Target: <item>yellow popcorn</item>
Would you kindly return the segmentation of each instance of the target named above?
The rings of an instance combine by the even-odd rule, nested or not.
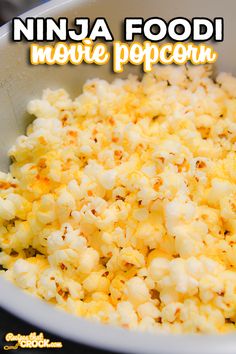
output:
[[[157,319],[161,317],[161,313],[160,312],[154,304],[150,302],[147,302],[140,305],[139,306],[137,310],[140,317],[143,318],[148,317],[152,318]]]
[[[236,78],[222,72],[213,80],[210,66],[159,66],[140,80],[132,75],[125,80],[117,79],[111,83],[99,79],[90,80],[84,85],[83,93],[73,101],[65,90],[45,90],[42,99],[35,99],[28,104],[28,112],[36,117],[23,136],[19,136],[9,152],[12,161],[9,174],[0,173],[0,263],[4,269],[1,274],[21,288],[70,313],[126,328],[157,333],[225,333],[235,330],[236,312],[236,167]]]
[[[133,265],[139,268],[145,265],[145,261],[144,257],[141,253],[136,250],[132,249],[132,247],[125,247],[120,251],[119,258],[119,265],[120,269],[124,270],[131,265]]]
[[[125,293],[130,302],[134,304],[135,305],[142,303],[143,303],[149,300],[150,296],[148,289],[143,279],[142,279],[138,277],[134,277],[132,278],[126,282]]]
[[[16,214],[14,203],[10,200],[5,199],[1,198],[0,201],[0,216],[2,219],[9,220],[13,219],[15,216],[15,212]]]
[[[96,292],[107,293],[109,289],[110,282],[108,278],[102,274],[98,272],[93,272],[84,280],[83,285],[84,289],[89,292],[92,293]]]
[[[173,303],[167,305],[163,308],[162,313],[162,319],[171,323],[174,322],[179,315],[181,311],[182,306],[183,306],[182,304],[177,302],[173,302]]]
[[[155,281],[157,281],[159,280],[169,273],[169,262],[167,259],[159,257],[160,258],[154,258],[150,264],[149,270],[151,278]]]
[[[79,260],[79,266],[78,268],[79,272],[86,273],[90,273],[95,267],[98,264],[99,260],[99,255],[97,251],[91,248],[88,248],[80,255]]]
[[[18,259],[15,263],[12,270],[13,275],[13,279],[14,279],[17,285],[25,289],[33,289],[36,287],[37,277],[37,267],[36,265],[22,259]]]
[[[132,328],[137,326],[138,318],[136,313],[132,305],[129,301],[122,301],[124,302],[120,302],[117,307],[117,311],[119,316],[119,321],[121,325],[125,328]]]

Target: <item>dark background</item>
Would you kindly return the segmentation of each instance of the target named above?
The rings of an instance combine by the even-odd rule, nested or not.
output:
[[[98,350],[93,348],[67,341],[46,332],[30,325],[22,321],[4,310],[0,308],[0,353],[15,353],[19,354],[26,353],[38,354],[51,353],[64,353],[73,354],[77,353],[86,354],[101,354],[105,351]],[[8,332],[15,334],[29,335],[32,332],[40,333],[41,331],[44,333],[44,337],[53,341],[61,341],[63,345],[63,349],[21,349],[5,351],[3,350],[3,346],[7,344],[10,345],[12,344],[4,342],[5,336]],[[14,17],[38,5],[47,1],[48,0],[0,0],[0,26],[9,21]]]
[[[49,0],[0,0],[0,26],[4,24],[5,22],[10,21],[13,17],[18,15],[32,8],[48,1]]]
[[[36,327],[30,325],[13,316],[4,310],[0,308],[0,353],[4,353],[27,354],[44,354],[55,353],[82,354],[101,354],[105,352],[104,351],[96,349],[86,346],[78,344],[68,341],[44,331]],[[43,331],[44,338],[49,339],[53,342],[61,341],[63,345],[63,348],[55,349],[21,349],[4,351],[3,349],[4,345],[11,345],[16,343],[5,342],[5,335],[10,332],[16,334],[28,335],[32,332],[36,332],[38,334]],[[111,354],[111,352],[106,352],[104,353]]]

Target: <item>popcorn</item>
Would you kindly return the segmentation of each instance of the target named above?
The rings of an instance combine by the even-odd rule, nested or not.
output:
[[[119,264],[121,269],[125,268],[131,264],[134,265],[139,268],[143,267],[145,263],[145,261],[144,257],[141,253],[136,250],[132,249],[132,247],[125,247],[120,251],[119,260]]]
[[[83,284],[83,288],[88,292],[92,293],[97,292],[101,292],[106,294],[108,292],[110,283],[109,279],[103,276],[102,275],[101,273],[97,272],[93,272],[84,280]]]
[[[74,250],[78,252],[81,252],[86,249],[87,244],[87,240],[82,236],[80,235],[81,233],[80,229],[73,229],[70,224],[66,223],[62,225],[61,229],[56,231],[52,232],[51,233],[47,239],[47,246],[49,253],[52,253],[57,250],[62,249],[69,249]]]
[[[227,93],[230,96],[234,98],[236,97],[236,79],[232,76],[226,73],[223,73],[223,72],[219,74],[216,79],[217,81],[221,86]]]
[[[57,204],[60,206],[63,206],[69,208],[71,210],[75,209],[75,201],[71,193],[69,193],[66,189],[62,189],[61,191],[60,189],[59,195],[57,200]]]
[[[69,216],[73,210],[74,211],[76,209],[76,205],[75,200],[73,196],[67,189],[68,188],[64,188],[59,191],[58,199],[57,197],[56,203],[58,211],[58,215],[60,219],[62,222],[66,221]]]
[[[16,223],[14,232],[12,236],[11,243],[11,247],[15,249],[16,251],[20,251],[25,248],[26,250],[32,242],[33,240],[33,234],[30,225],[28,221],[23,221],[25,222],[17,223]]]
[[[154,333],[227,333],[235,330],[236,276],[236,158],[236,102],[236,78],[224,73],[219,74],[215,82],[211,77],[211,67],[206,66],[158,66],[140,81],[134,75],[125,80],[117,79],[111,84],[103,80],[89,80],[84,86],[82,94],[73,101],[65,90],[45,90],[42,98],[31,101],[28,106],[28,112],[37,116],[24,134],[18,138],[8,154],[13,158],[9,174],[0,173],[0,263],[6,270],[0,270],[1,274],[21,288],[70,313],[102,322]]]
[[[139,209],[135,209],[133,213],[133,217],[138,221],[143,221],[147,219],[148,217],[148,210],[145,208],[137,208]]]
[[[13,277],[17,285],[24,289],[33,289],[36,287],[37,275],[37,266],[26,261],[22,259],[18,259],[15,263],[12,270],[13,274]]]
[[[7,200],[7,199],[0,198],[0,217],[1,219],[10,220],[14,218],[16,212],[14,204],[11,200]]]
[[[28,113],[36,116],[40,118],[42,118],[41,117],[50,119],[53,118],[57,118],[58,114],[57,110],[53,107],[50,104],[46,99],[42,100],[34,100],[30,101],[27,107],[27,109]]]
[[[107,170],[109,171],[105,171],[100,175],[99,180],[101,184],[105,189],[110,190],[114,188],[116,176],[116,171],[112,170]]]
[[[40,206],[37,211],[37,217],[40,222],[44,224],[48,224],[53,222],[56,218],[56,208],[54,196],[50,194],[45,194],[47,195],[42,196]]]
[[[123,301],[125,302],[120,302],[117,307],[117,311],[120,318],[120,322],[123,327],[127,328],[131,328],[136,326],[137,324],[137,319],[138,321],[137,315],[135,312],[131,303],[127,301]]]
[[[80,256],[79,260],[79,264],[78,271],[84,273],[90,273],[95,267],[98,264],[99,260],[99,255],[97,251],[91,248],[87,248]]]
[[[149,271],[151,278],[155,281],[157,281],[161,279],[166,275],[169,273],[169,262],[167,259],[163,258],[159,257],[161,258],[154,258],[151,263],[149,267]]]
[[[54,272],[56,271],[52,268],[49,268],[45,270],[40,276],[38,284],[39,284],[39,293],[42,297],[48,301],[54,298],[56,298],[57,291],[56,290],[56,280],[57,282],[60,278],[60,275],[58,271]]]
[[[173,303],[166,305],[163,309],[161,314],[162,320],[167,321],[171,323],[175,321],[180,312],[181,312],[182,304],[180,303],[173,302]]]
[[[162,316],[160,312],[153,303],[149,302],[147,302],[140,305],[139,306],[137,310],[140,317],[143,318],[147,317],[151,318],[156,319]]]
[[[149,294],[148,289],[145,283],[141,278],[137,277],[134,277],[127,281],[126,283],[126,287],[125,292],[130,302],[134,304],[135,305],[143,303],[149,300]]]

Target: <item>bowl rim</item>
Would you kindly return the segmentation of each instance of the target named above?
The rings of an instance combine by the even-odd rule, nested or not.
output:
[[[170,334],[156,334],[148,332],[143,332],[135,330],[127,330],[117,326],[102,324],[96,321],[86,319],[72,315],[47,303],[36,297],[23,291],[7,280],[0,276],[0,306],[14,315],[41,329],[60,337],[63,345],[63,338],[77,343],[81,343],[90,346],[115,352],[119,352],[141,354],[199,354],[197,353],[206,354],[235,354],[236,346],[236,338],[235,334],[218,335],[180,334],[182,335]]]
[[[39,299],[21,290],[0,275],[0,306],[14,315],[41,329],[62,337],[62,343],[64,338],[75,342],[102,349],[111,350],[116,352],[156,354],[208,354],[235,354],[236,350],[236,335],[232,334],[222,335],[207,335],[191,334],[177,335],[159,334],[137,331],[129,331],[122,328],[110,325],[106,325],[90,320],[78,317],[67,313],[54,307]],[[69,6],[74,7],[81,4],[91,2],[95,2],[95,0],[52,0],[47,3],[41,5],[19,16],[23,19],[28,16],[34,17],[39,16],[46,16],[49,12],[57,10],[63,13],[63,8]],[[9,22],[0,28],[0,51],[5,44],[10,30],[10,24]]]

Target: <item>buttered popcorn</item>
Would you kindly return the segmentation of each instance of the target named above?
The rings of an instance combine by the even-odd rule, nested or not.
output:
[[[0,262],[3,268],[1,274],[23,289],[73,314],[124,327],[162,333],[224,333],[235,330],[236,312],[236,78],[224,73],[212,80],[210,66],[180,67],[163,66],[144,76],[141,81],[131,75],[126,81],[118,79],[111,83],[97,79],[88,81],[84,86],[82,94],[73,101],[63,89],[55,91],[45,90],[42,99],[30,101],[28,111],[36,117],[24,136],[20,136],[9,152],[12,162],[9,174],[0,173]]]

